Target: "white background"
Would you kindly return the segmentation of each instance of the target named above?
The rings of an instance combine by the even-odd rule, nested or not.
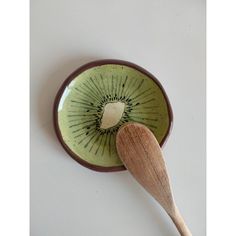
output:
[[[2,34],[0,47],[1,79],[1,111],[6,111],[0,117],[0,127],[1,131],[0,140],[1,144],[0,155],[0,184],[1,188],[0,203],[0,235],[11,236],[24,236],[29,235],[29,133],[29,87],[28,83],[29,79],[29,1],[1,1],[0,16],[0,25]],[[208,30],[207,47],[207,118],[207,236],[236,235],[236,230],[234,213],[236,209],[236,192],[234,187],[236,178],[235,165],[235,152],[236,110],[232,109],[235,105],[236,96],[235,87],[236,69],[235,71],[236,39],[235,23],[236,19],[235,10],[235,1],[231,0],[207,0],[208,15],[207,26]],[[14,96],[9,97],[9,89],[5,88],[11,88],[11,92]],[[13,143],[12,139],[12,133],[16,135]],[[14,108],[8,104],[14,104]]]
[[[128,172],[110,173],[100,173],[92,171],[81,166],[68,156],[60,145],[54,133],[52,119],[52,107],[54,98],[59,87],[66,77],[78,67],[87,62],[98,59],[111,58],[127,60],[135,63],[147,69],[157,77],[164,87],[172,105],[174,116],[174,125],[172,133],[164,149],[165,156],[173,187],[176,202],[194,235],[205,236],[205,49],[205,2],[197,0],[165,1],[156,0],[142,1],[120,1],[44,0],[40,1],[32,0],[31,5],[31,236],[131,236],[178,235],[173,223],[154,200],[135,182]]]

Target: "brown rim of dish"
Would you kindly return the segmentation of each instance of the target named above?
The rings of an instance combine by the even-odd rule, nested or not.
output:
[[[96,171],[105,172],[110,172],[126,170],[125,166],[106,167],[94,165],[85,161],[76,154],[67,146],[62,137],[58,122],[58,106],[62,95],[65,89],[73,79],[75,79],[78,75],[91,68],[98,66],[109,64],[124,65],[135,69],[144,74],[153,80],[161,90],[167,103],[169,119],[169,126],[167,131],[165,135],[160,143],[160,146],[163,146],[167,139],[170,133],[173,123],[173,115],[170,103],[168,98],[164,89],[156,77],[141,67],[137,65],[127,61],[111,59],[106,59],[102,60],[93,61],[83,65],[76,70],[71,74],[69,76],[63,83],[60,88],[57,94],[54,102],[53,115],[54,126],[56,134],[61,144],[69,155],[76,161],[82,165],[88,168]]]

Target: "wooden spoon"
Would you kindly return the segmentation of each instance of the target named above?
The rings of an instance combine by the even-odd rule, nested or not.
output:
[[[171,218],[174,223],[179,231],[180,235],[185,236],[193,236],[184,221],[174,201],[171,189],[168,175],[162,153],[161,149],[155,137],[151,131],[145,126],[141,124],[137,123],[127,123],[119,129],[116,138],[116,145],[119,156],[123,162],[126,167],[138,182],[154,197],[165,210]]]

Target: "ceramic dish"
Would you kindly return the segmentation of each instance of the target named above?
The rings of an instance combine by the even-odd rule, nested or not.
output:
[[[163,88],[156,78],[144,69],[132,63],[118,60],[101,60],[89,63],[81,67],[71,74],[62,85],[56,97],[54,107],[54,122],[56,133],[62,145],[69,154],[72,157],[81,164],[94,170],[101,171],[117,171],[125,169],[117,154],[115,143],[116,133],[121,125],[128,122],[138,122],[147,126],[154,134],[160,144],[163,145],[170,131],[172,123],[172,113],[169,101]]]

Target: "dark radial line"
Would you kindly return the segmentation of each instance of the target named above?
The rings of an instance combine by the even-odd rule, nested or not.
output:
[[[142,80],[139,84],[137,88],[134,88],[134,89],[131,93],[129,97],[131,98],[134,93],[139,90],[142,85],[144,81],[144,79],[142,79]]]
[[[116,93],[118,99],[119,94],[118,96],[119,88],[119,76],[117,74],[116,79]]]
[[[114,80],[113,79],[114,83],[114,98],[117,93],[117,83],[116,76],[113,76]]]
[[[115,143],[115,135],[113,133],[111,140],[111,149],[113,146],[114,148],[116,144]]]
[[[117,91],[116,95],[117,93],[117,98],[119,98],[120,82],[120,80],[118,74],[117,77]]]
[[[105,90],[104,89],[104,84],[102,82],[102,77],[100,76],[101,79],[98,79],[95,75],[96,80],[98,84],[97,85],[99,88],[101,92],[101,96],[103,99],[104,93]]]
[[[122,90],[121,95],[123,98],[124,93],[123,95],[124,90],[128,77],[127,75],[126,75],[124,83],[122,85]]]
[[[92,144],[92,145],[89,150],[89,152],[91,152],[95,143],[99,140],[100,136],[99,132],[98,135],[95,140]]]
[[[130,98],[129,91],[129,89],[133,87],[133,85],[134,87],[137,81],[135,78],[131,78],[133,79],[130,79],[130,82],[128,86],[127,85],[127,89],[125,93],[126,97]]]
[[[97,131],[95,130],[93,132],[89,133],[85,138],[82,139],[78,142],[78,144],[82,143],[83,141],[86,140],[87,138],[91,137],[90,139],[93,138],[97,134]],[[86,144],[84,145],[85,148],[87,147]],[[91,137],[92,134],[93,136]],[[95,134],[94,134],[95,133]],[[94,134],[94,135],[93,134]],[[89,142],[89,141],[88,142]]]
[[[79,134],[75,136],[74,135],[74,139],[75,139],[85,134],[86,134],[86,130],[85,132]]]
[[[133,111],[143,110],[146,109],[144,110],[152,109],[159,108],[159,106],[151,106],[147,107],[135,107],[134,106]]]
[[[107,84],[108,92],[111,98],[112,91],[111,84],[111,78],[109,77],[107,77]]]
[[[100,95],[98,92],[96,88],[94,88],[94,87],[90,82],[88,79],[85,84],[85,82],[82,84],[89,90],[87,91],[91,91],[89,92],[95,95],[96,95],[97,99],[98,97],[99,99]]]
[[[94,120],[85,120],[87,121],[83,122],[69,126],[69,128],[75,127],[81,125],[92,122],[94,122]],[[77,119],[76,121],[78,121]]]
[[[81,117],[79,116],[84,117],[89,117],[97,115],[96,113],[94,114],[81,114],[71,115],[67,115],[67,117]]]
[[[81,112],[82,109],[87,110],[97,111],[97,108],[90,107],[82,106],[76,106],[70,105],[70,107],[79,108],[78,112]]]
[[[89,120],[93,120],[94,122],[95,118],[95,114],[94,116],[90,116],[86,117],[87,116],[81,116],[76,118],[78,122],[81,121],[81,122]]]
[[[80,111],[78,110],[73,111],[69,110],[66,112],[73,113],[78,113]]]
[[[121,88],[122,82],[123,77],[121,76],[120,78],[118,90],[118,97],[122,96],[120,94],[122,87]],[[118,78],[119,78],[119,77],[118,76]]]
[[[123,86],[122,88],[123,81],[123,77],[121,76],[119,87],[119,91],[118,95],[119,93],[118,97],[120,98],[122,93],[122,90]]]
[[[127,92],[129,88],[131,83],[132,83],[132,79],[129,79],[129,82],[127,82],[127,87],[124,87],[124,96],[127,96]]]
[[[116,90],[115,85],[115,77],[116,76],[112,75],[112,95],[114,98],[115,94],[115,88]]]
[[[81,86],[81,88],[85,91],[82,91],[77,88],[74,88],[81,93],[80,96],[82,95],[86,97],[88,98],[86,99],[90,99],[88,100],[93,99],[95,101],[99,101],[99,99],[93,95],[90,94],[86,89]]]
[[[95,93],[87,84],[83,83],[83,86],[86,86],[84,87],[81,86],[81,88],[82,88],[91,96],[97,99],[96,100],[96,101],[100,101],[100,96]]]
[[[103,74],[100,74],[101,80],[104,90],[104,94],[107,94],[106,87],[104,83],[104,79],[102,75]]]
[[[89,80],[87,80],[86,83],[83,83],[84,85],[90,92],[91,93],[95,95],[97,95],[95,96],[99,99],[101,96],[101,95],[97,89],[95,88],[97,87],[95,87],[91,84]]]
[[[108,82],[109,80],[108,84],[109,82],[109,93],[111,99],[112,96],[112,81],[111,77],[108,77]]]
[[[142,79],[142,80],[138,87],[137,86],[137,90],[138,88],[139,90],[142,85],[144,81],[144,79]]]
[[[133,118],[143,120],[156,121],[158,121],[158,119],[145,118],[143,117],[133,116],[129,115],[130,118]]]
[[[150,114],[154,114],[158,115],[160,113],[158,112],[137,112],[139,111],[135,112],[133,111],[129,114],[145,114],[149,115]]]
[[[73,134],[78,132],[84,129],[87,129],[87,127],[95,127],[96,123],[94,123],[92,124],[90,126],[90,124],[82,127],[76,130],[72,131]],[[87,131],[88,133],[88,130]]]
[[[67,121],[71,123],[72,122],[78,122],[89,121],[93,121],[95,120],[91,117],[92,118],[85,117],[87,118],[83,117],[79,117],[81,118],[77,118],[73,120],[71,120]]]
[[[87,148],[88,147],[90,143],[95,137],[99,137],[100,134],[98,130],[95,130],[95,135],[92,135],[94,136],[90,138],[86,144],[87,145],[83,147]]]
[[[136,90],[135,86],[136,88],[135,84],[136,85],[138,81],[136,78],[133,78],[133,82],[130,87],[128,91],[126,92],[128,93],[127,96],[128,97],[130,98],[132,94],[132,93],[136,91]],[[130,90],[132,91],[129,91]]]
[[[87,96],[87,99],[92,99],[96,101],[97,101],[97,98],[95,97],[93,97],[89,94],[87,92],[84,88],[82,88],[82,86],[80,87],[84,90],[83,91],[79,90],[81,89],[75,88],[75,90],[78,94],[79,98],[78,96],[79,100],[81,97],[82,96],[86,98]]]
[[[81,106],[81,105],[72,104],[72,106],[70,103],[70,107],[79,108],[81,108],[88,109],[88,108],[92,110],[93,108],[93,110],[97,110],[97,108],[93,105],[95,104],[91,105],[91,104],[89,105],[94,107],[90,107],[86,105]]]
[[[87,103],[83,102],[82,102],[78,100],[70,100],[71,102],[76,103],[83,104],[84,105],[93,106],[93,104],[89,103],[85,102]]]
[[[134,119],[130,119],[130,121],[132,121],[140,123],[145,125],[149,127],[151,127],[157,129],[157,126],[155,126],[151,124],[147,123]]]
[[[69,123],[74,122],[78,122],[78,119],[74,119],[76,120],[70,120],[68,121]],[[87,119],[86,118],[86,120],[87,120]]]
[[[124,87],[123,89],[123,86],[124,83],[125,77],[122,77],[120,85],[120,97],[122,97]]]
[[[108,135],[106,134],[104,135],[106,136],[105,139],[103,146],[102,153],[102,157],[104,154],[104,152],[106,145]]]
[[[92,111],[86,109],[82,110],[81,108],[80,110],[74,111],[66,111],[70,114],[74,114],[72,115],[78,114],[78,115],[82,113],[88,114],[92,114],[90,113],[95,111],[90,110]],[[93,114],[97,114],[97,112],[95,113],[91,113]]]
[[[108,77],[108,82],[109,80],[108,84],[109,82],[109,94],[111,98],[112,96],[112,81],[111,77]]]
[[[102,95],[103,97],[103,94],[99,87],[98,87],[92,78],[91,76],[90,79],[91,81],[98,91],[101,97]]]
[[[108,140],[109,142],[108,141],[109,147],[109,156],[111,156],[111,134],[112,136],[111,132]]]
[[[113,97],[115,97],[116,91],[116,80],[114,75],[112,75],[112,79],[113,85],[112,84],[113,88]]]
[[[87,100],[82,98],[78,98],[79,100],[80,101],[85,102],[85,103],[89,101]]]
[[[155,98],[151,98],[153,99],[150,99],[144,102],[143,102],[139,104],[143,104],[141,105],[148,103],[152,101],[155,101]]]
[[[95,97],[95,94],[98,100],[101,96],[97,91],[97,89],[96,91],[92,85],[91,85],[89,80],[87,80],[85,84],[84,82],[83,84],[87,89],[90,93],[91,95],[92,93]]]
[[[110,94],[109,82],[109,78],[107,77],[105,77],[105,82],[107,86],[107,94],[105,94],[109,96]]]
[[[126,75],[124,83],[123,82],[124,86],[123,86],[124,88],[128,79],[128,75]]]
[[[114,78],[112,74],[112,97],[114,97]]]
[[[139,97],[139,101],[142,102],[142,100],[150,96],[151,95],[156,94],[153,92],[148,94],[147,94],[144,96]],[[138,98],[131,100],[133,101],[138,100],[136,99]]]
[[[106,87],[104,83],[104,76],[103,78],[102,74],[100,74],[101,82],[102,82],[101,91],[102,89],[102,85],[104,90],[106,93]],[[104,92],[101,94],[104,95]]]
[[[91,103],[89,104],[90,103],[81,102],[76,100],[71,100],[72,103],[76,103],[88,106],[94,108],[93,102],[91,105]]]
[[[138,93],[136,96],[130,98],[133,100],[134,100],[139,97],[142,96],[148,92],[150,92],[150,89],[149,88],[147,89],[142,92],[137,91],[139,92]],[[153,90],[152,93],[154,93]]]
[[[95,156],[97,154],[100,148],[102,140],[103,140],[104,134],[102,134],[101,137],[101,139],[95,153]]]
[[[131,101],[135,101],[138,97],[145,95],[147,95],[145,94],[151,90],[149,89],[144,90],[143,92],[137,91],[137,95],[136,96],[132,98],[132,97],[129,98],[133,100]],[[132,94],[135,95],[135,94],[136,93]]]
[[[81,105],[89,107],[91,109],[95,107],[93,103],[89,103],[91,104],[87,103],[73,100],[71,100],[72,103],[81,104]]]

